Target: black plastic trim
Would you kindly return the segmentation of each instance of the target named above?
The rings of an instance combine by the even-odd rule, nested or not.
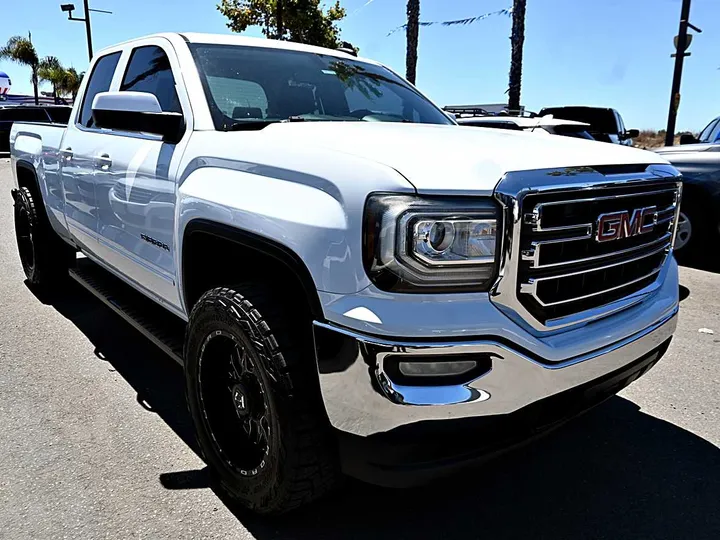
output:
[[[302,286],[310,308],[312,316],[317,320],[325,321],[321,305],[313,279],[305,264],[297,254],[285,246],[273,240],[268,239],[251,232],[208,220],[199,218],[190,221],[185,227],[184,234],[183,247],[189,235],[200,232],[212,235],[230,241],[247,248],[258,251],[273,258],[289,269],[299,280]],[[187,268],[188,259],[183,248],[182,270],[183,274],[183,298],[187,299],[187,288],[184,278],[188,275]]]

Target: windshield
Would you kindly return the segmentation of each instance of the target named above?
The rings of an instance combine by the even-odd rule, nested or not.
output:
[[[221,130],[233,129],[245,123],[249,125],[283,121],[366,121],[452,124],[451,120],[441,111],[400,78],[385,68],[367,63],[320,54],[269,48],[206,44],[191,44],[190,47],[199,71],[216,129]]]

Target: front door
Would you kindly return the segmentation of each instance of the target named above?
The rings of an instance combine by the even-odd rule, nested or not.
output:
[[[96,211],[98,215],[99,256],[121,275],[139,284],[150,294],[175,307],[180,305],[176,284],[174,231],[176,192],[176,185],[171,172],[177,166],[181,153],[179,149],[187,139],[178,144],[165,143],[160,136],[146,133],[112,131],[99,135],[103,139],[99,145],[98,166],[95,170]],[[178,95],[168,52],[155,38],[127,53],[127,64],[119,84],[119,91],[149,92],[156,96],[163,112],[183,112]]]

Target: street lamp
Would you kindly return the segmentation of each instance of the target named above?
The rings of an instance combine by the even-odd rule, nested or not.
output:
[[[83,0],[84,6],[85,18],[72,17],[72,13],[75,9],[75,4],[60,4],[61,11],[68,13],[68,20],[75,21],[85,22],[86,27],[87,41],[89,60],[91,61],[93,57],[91,27],[89,12],[92,11],[102,13],[112,14],[112,12],[103,10],[90,9],[88,5],[88,0]]]

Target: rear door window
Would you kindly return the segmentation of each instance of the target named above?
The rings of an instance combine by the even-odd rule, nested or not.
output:
[[[95,97],[98,93],[105,92],[109,90],[115,70],[121,55],[120,51],[102,57],[95,63],[86,88],[79,119],[79,123],[88,128],[93,127],[92,108],[92,103]]]
[[[175,86],[175,82],[169,60],[162,48],[153,45],[134,48],[120,88],[121,91],[133,91],[150,93],[156,96],[163,112],[182,112]]]

